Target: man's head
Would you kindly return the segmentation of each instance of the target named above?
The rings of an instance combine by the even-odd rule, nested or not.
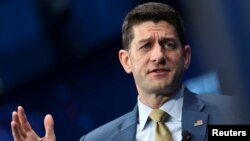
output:
[[[130,48],[130,44],[134,37],[134,34],[132,29],[134,25],[136,25],[146,21],[152,21],[157,22],[162,20],[166,21],[174,26],[177,31],[179,39],[180,39],[182,45],[185,45],[185,37],[184,33],[185,31],[182,18],[181,17],[177,11],[168,5],[160,3],[150,2],[138,6],[136,7],[128,13],[124,20],[122,27],[122,32],[123,48],[127,50]]]
[[[132,73],[134,78],[139,95],[148,95],[150,94],[165,95],[169,96],[173,94],[180,88],[184,72],[188,68],[191,57],[191,46],[185,45],[184,30],[180,16],[170,6],[158,3],[147,3],[138,6],[130,12],[126,17],[123,26],[123,39],[124,49],[119,50],[119,58],[123,67],[127,73]]]

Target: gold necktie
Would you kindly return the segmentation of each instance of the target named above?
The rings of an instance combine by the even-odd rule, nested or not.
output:
[[[165,122],[169,115],[165,112],[164,111],[159,109],[157,109],[153,110],[150,114],[150,118],[156,123],[155,138],[155,141],[173,141],[173,139],[169,130],[165,124],[164,122]]]

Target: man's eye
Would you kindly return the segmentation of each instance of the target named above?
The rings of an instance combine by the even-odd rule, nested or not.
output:
[[[163,47],[166,49],[175,49],[177,46],[177,44],[173,42],[165,42],[167,43],[163,43]]]
[[[152,44],[148,43],[143,45],[142,44],[141,49],[146,48],[150,48],[152,46],[150,45]]]

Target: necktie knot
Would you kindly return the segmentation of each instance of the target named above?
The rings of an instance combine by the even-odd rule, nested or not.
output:
[[[150,118],[155,122],[165,122],[169,115],[164,111],[159,109],[154,109],[150,114]]]
[[[164,123],[169,116],[167,113],[162,110],[158,109],[156,109],[152,111],[149,116],[150,116],[151,119],[155,122],[156,122],[155,135],[155,141],[173,141],[173,139],[171,135],[171,133],[165,124],[166,123]]]

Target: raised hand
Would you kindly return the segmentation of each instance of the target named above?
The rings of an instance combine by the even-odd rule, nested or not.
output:
[[[41,138],[37,134],[32,128],[27,119],[23,108],[24,107],[18,106],[18,111],[16,112],[15,110],[12,114],[12,118],[11,125],[12,133],[14,140],[15,141],[56,141],[56,137],[54,131],[54,123],[53,119],[51,115],[46,115],[44,119],[45,132],[45,136]]]

